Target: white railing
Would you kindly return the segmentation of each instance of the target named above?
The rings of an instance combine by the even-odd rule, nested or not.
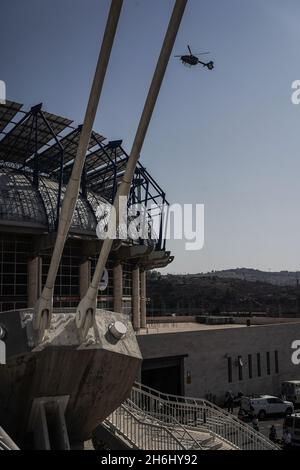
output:
[[[133,448],[145,450],[181,450],[186,449],[177,437],[166,427],[160,424],[154,424],[153,422],[149,422],[144,418],[140,418],[123,404],[118,409],[113,412],[105,422],[109,427],[113,428],[114,433],[117,430]]]
[[[136,383],[131,392],[130,400],[138,407],[145,412],[168,425],[170,420],[174,419],[182,425],[192,430],[197,430],[209,432],[213,435],[228,443],[234,448],[241,450],[279,450],[279,447],[273,443],[263,435],[253,429],[245,423],[220,408],[216,405],[204,399],[184,397],[160,393],[160,392],[140,384]]]
[[[7,434],[1,426],[0,429],[0,450],[19,450],[19,448],[17,446]]]
[[[138,417],[141,421],[167,427],[168,431],[182,444],[184,449],[193,449],[206,450],[206,447],[200,439],[196,439],[192,433],[187,427],[183,425],[170,415],[163,416],[160,414],[149,413],[143,410],[136,405],[129,399],[127,399],[124,404],[125,408]],[[207,436],[211,439],[211,435]]]

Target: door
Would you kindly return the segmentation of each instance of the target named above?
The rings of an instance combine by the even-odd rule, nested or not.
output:
[[[284,413],[286,408],[282,400],[278,398],[271,398],[267,400],[268,404],[268,413],[273,414],[277,414]]]

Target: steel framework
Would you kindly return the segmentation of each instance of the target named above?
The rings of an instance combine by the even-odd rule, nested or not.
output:
[[[31,210],[32,202],[37,199],[39,209],[42,205],[47,216],[47,225],[49,232],[57,231],[62,200],[75,158],[82,126],[74,127],[71,120],[44,111],[41,103],[24,112],[21,104],[8,101],[0,106],[0,165],[2,169],[0,177],[0,198],[3,202],[2,206],[7,205],[8,200],[17,202],[17,193],[27,187],[28,191],[15,211],[16,217],[25,220]],[[96,223],[95,211],[100,202],[113,202],[129,157],[123,146],[123,140],[108,141],[100,134],[93,131],[91,137],[81,182],[81,190],[72,226],[82,230],[94,230]],[[156,250],[165,250],[163,210],[168,204],[165,193],[143,165],[138,163],[132,183],[128,204],[144,204],[151,219],[157,215],[160,219]],[[15,196],[6,199],[8,185]],[[0,216],[5,219],[5,211],[1,210]],[[39,222],[44,221],[44,216],[40,213]]]

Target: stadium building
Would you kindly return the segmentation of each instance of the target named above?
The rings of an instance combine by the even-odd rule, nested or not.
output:
[[[0,293],[0,311],[16,310],[34,306],[45,283],[59,219],[61,205],[76,153],[82,126],[75,127],[72,121],[44,111],[41,104],[33,107],[27,112],[22,105],[13,101],[0,106]],[[76,307],[88,288],[102,243],[96,236],[96,226],[100,219],[97,208],[112,203],[129,156],[122,146],[122,140],[108,141],[97,132],[93,132],[91,137],[83,173],[80,192],[71,228],[57,276],[54,295],[54,308]],[[173,260],[166,248],[164,234],[163,207],[167,205],[165,193],[140,162],[136,170],[130,193],[129,204],[144,204],[148,211],[149,220],[156,218],[156,224],[159,228],[156,239],[116,241],[107,265],[105,276],[99,288],[98,308],[132,315],[134,329],[146,325],[146,270],[165,266]]]
[[[142,203],[147,207],[150,220],[155,217],[159,218],[157,239],[116,241],[106,267],[105,278],[99,287],[98,309],[128,314],[138,335],[138,340],[144,359],[140,377],[143,383],[171,393],[223,397],[228,387],[237,391],[241,388],[247,392],[279,392],[281,379],[299,377],[288,356],[293,338],[285,331],[292,326],[277,319],[279,331],[289,341],[283,346],[281,339],[269,349],[263,347],[265,329],[272,329],[267,319],[264,328],[254,325],[248,329],[236,319],[237,325],[205,326],[188,318],[185,323],[173,318],[171,330],[169,321],[156,327],[146,320],[146,270],[167,266],[173,259],[166,247],[164,233],[163,206],[167,203],[165,193],[140,162],[134,177],[128,204]],[[76,153],[82,126],[75,127],[72,121],[44,111],[40,104],[25,112],[20,104],[8,102],[0,107],[0,235],[0,312],[14,311],[34,307],[46,279],[55,240],[61,205]],[[98,208],[113,202],[120,179],[123,174],[128,158],[121,141],[108,141],[97,132],[93,132],[91,138],[81,183],[81,188],[71,228],[56,280],[54,296],[54,309],[75,309],[88,288],[102,244],[96,234],[96,227],[100,219]],[[241,356],[244,373],[234,374],[235,365]],[[219,335],[210,353],[209,341],[212,334]],[[262,372],[256,370],[257,354],[261,354]],[[245,372],[250,356],[253,363],[253,372]],[[264,366],[264,357],[270,357],[270,366]],[[228,357],[232,362],[233,372],[229,374]],[[291,329],[293,334],[300,324],[296,321]],[[233,334],[237,335],[235,345],[231,351],[232,341]],[[276,354],[276,363],[272,361]]]
[[[291,343],[300,337],[300,321],[282,323],[281,319],[252,321],[251,328],[244,318],[218,325],[204,324],[200,318],[171,318],[147,320],[146,271],[167,266],[174,259],[166,248],[164,207],[168,204],[165,193],[141,163],[137,165],[127,205],[143,204],[148,214],[147,222],[158,227],[156,237],[134,240],[130,238],[115,241],[99,288],[94,336],[81,343],[74,326],[74,312],[89,286],[102,245],[96,233],[97,224],[103,221],[103,208],[112,203],[129,158],[120,141],[107,141],[100,133],[92,132],[73,220],[56,279],[54,294],[54,317],[47,340],[35,350],[30,338],[29,317],[45,283],[55,241],[62,203],[76,154],[82,126],[73,126],[73,121],[45,112],[40,104],[25,112],[20,104],[8,102],[0,107],[0,302],[1,322],[5,325],[8,360],[7,366],[0,369],[0,422],[15,440],[24,446],[29,433],[34,433],[34,448],[50,448],[53,443],[40,443],[40,409],[51,417],[53,399],[65,418],[60,429],[69,428],[69,442],[62,447],[73,447],[89,439],[96,426],[110,416],[112,426],[114,417],[123,417],[128,411],[123,403],[130,393],[137,394],[137,404],[146,397],[144,404],[156,399],[152,388],[171,395],[203,397],[222,405],[225,393],[229,388],[235,393],[279,393],[282,380],[297,379],[299,366],[291,363]],[[236,432],[233,436],[246,436],[253,448],[268,448],[273,445],[227,416],[222,415]],[[112,320],[121,320],[126,325],[127,333],[122,341],[114,340],[109,335]],[[209,408],[219,420],[221,411],[205,401],[198,410]],[[132,386],[135,379],[150,389],[145,392]],[[210,441],[221,432],[219,428],[212,430],[207,427]],[[78,371],[71,370],[76,357]],[[228,436],[221,435],[222,441],[228,443]],[[240,442],[234,442],[235,448],[242,448]],[[50,430],[43,426],[43,437]],[[16,407],[19,411],[18,420],[14,415]],[[150,420],[147,413],[143,427]],[[271,339],[267,346],[265,339],[269,335]]]

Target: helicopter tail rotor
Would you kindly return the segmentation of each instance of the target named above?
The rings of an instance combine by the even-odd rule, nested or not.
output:
[[[198,59],[198,63],[202,65],[210,70],[213,70],[214,68],[214,63],[213,61],[207,62],[209,63],[202,62],[202,61]]]
[[[205,65],[209,70],[213,70],[214,68],[214,63],[215,62],[211,61],[206,64]]]

